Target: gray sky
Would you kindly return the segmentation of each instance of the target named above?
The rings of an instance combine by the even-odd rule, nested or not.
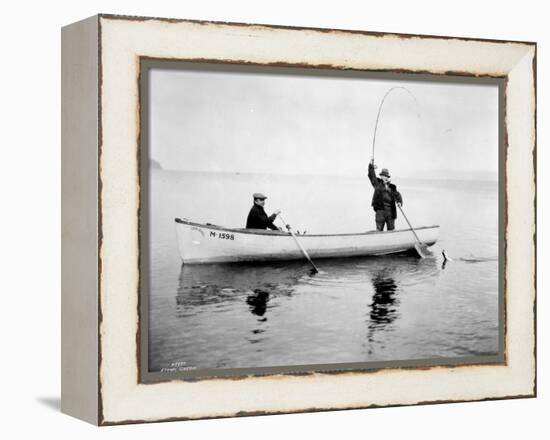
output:
[[[496,179],[498,165],[498,86],[323,77],[153,69],[150,73],[150,155],[166,169],[287,174],[333,174],[356,175],[364,174],[372,152],[372,139],[379,103],[388,89],[395,86],[405,86],[416,98],[416,102],[405,90],[394,90],[388,97],[383,106],[377,133],[375,160],[379,167],[388,167],[393,176],[428,178],[473,178]]]

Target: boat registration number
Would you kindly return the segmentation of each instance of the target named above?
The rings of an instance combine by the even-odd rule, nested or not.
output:
[[[224,233],[217,233],[213,231],[211,231],[210,234],[210,238],[216,238],[216,237],[220,239],[233,240],[235,239],[234,234]]]

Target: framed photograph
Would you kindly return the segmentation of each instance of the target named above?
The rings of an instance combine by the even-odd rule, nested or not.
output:
[[[535,273],[536,243],[536,47],[533,43],[101,15],[63,27],[63,158],[62,410],[97,425],[527,397],[536,396]]]

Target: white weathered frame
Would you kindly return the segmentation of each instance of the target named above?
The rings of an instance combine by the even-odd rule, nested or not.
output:
[[[63,28],[62,40],[63,52],[63,121],[62,134],[63,186],[62,411],[99,425],[122,423],[335,409],[535,396],[536,390],[535,310],[536,96],[536,47],[535,43],[496,41],[221,23],[99,15]],[[506,362],[502,365],[452,366],[415,369],[394,368],[375,371],[332,374],[288,375],[195,381],[177,381],[148,384],[139,383],[139,230],[139,101],[138,78],[141,57],[272,65],[287,65],[380,71],[420,72],[438,75],[492,76],[506,78],[506,225],[505,286]]]

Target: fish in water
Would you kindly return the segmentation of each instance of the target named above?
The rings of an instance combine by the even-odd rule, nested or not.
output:
[[[444,262],[451,261],[462,261],[468,263],[477,263],[482,262],[497,261],[499,257],[490,257],[468,258],[460,258],[454,259],[450,257],[447,255],[445,250],[442,250],[442,254],[444,259]]]
[[[444,262],[451,261],[453,261],[453,259],[447,256],[446,252],[444,251],[446,250],[442,250],[442,255],[444,259]]]

